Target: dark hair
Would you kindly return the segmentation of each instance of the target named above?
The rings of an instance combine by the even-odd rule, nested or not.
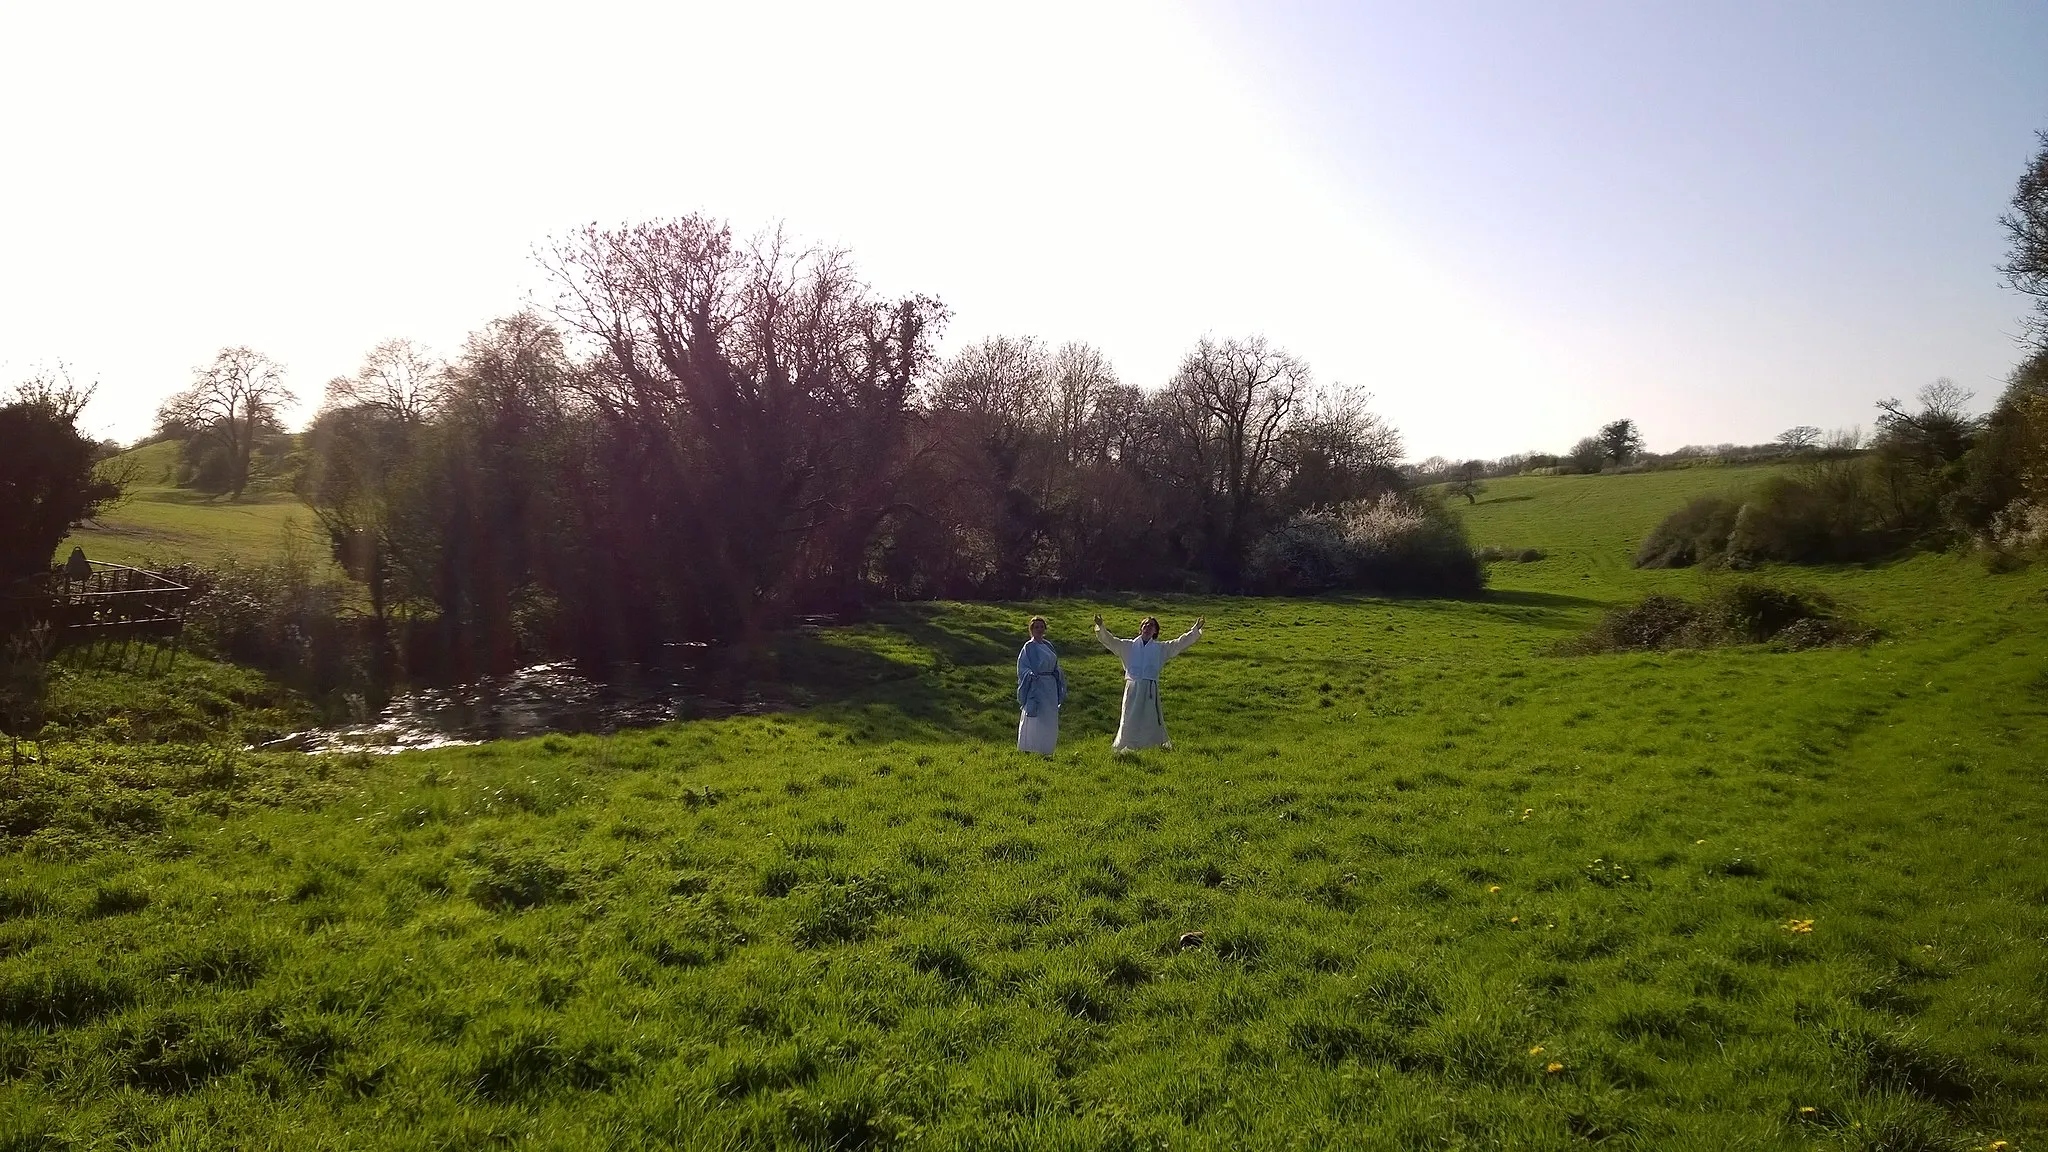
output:
[[[1141,626],[1140,633],[1142,637],[1144,624],[1150,624],[1156,636],[1161,630],[1160,624],[1157,618],[1148,616],[1141,621]]]

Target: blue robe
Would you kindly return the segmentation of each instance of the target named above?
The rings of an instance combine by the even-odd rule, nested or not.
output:
[[[1016,698],[1025,716],[1036,716],[1045,702],[1050,701],[1055,708],[1063,704],[1068,692],[1067,681],[1052,645],[1045,640],[1030,640],[1020,650],[1017,661],[1017,682]]]
[[[1018,728],[1018,749],[1049,756],[1056,751],[1059,709],[1067,694],[1067,682],[1052,645],[1043,640],[1031,640],[1019,652],[1017,664],[1018,680],[1016,696],[1021,710]]]

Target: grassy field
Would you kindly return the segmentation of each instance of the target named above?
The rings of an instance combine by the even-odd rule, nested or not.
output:
[[[66,675],[56,693],[76,736],[7,790],[0,909],[0,1147],[536,1147],[2027,1149],[2048,1147],[2048,783],[2048,578],[2036,570],[1998,577],[1957,556],[1772,576],[1832,595],[1885,636],[1867,648],[1561,656],[1557,644],[1642,592],[1700,592],[1714,577],[1626,567],[1639,536],[1685,497],[1761,473],[1702,472],[1495,481],[1467,514],[1477,543],[1545,549],[1544,561],[1499,565],[1481,602],[1193,599],[897,608],[873,623],[804,637],[786,653],[791,681],[856,688],[837,702],[794,713],[377,758],[231,754],[237,716],[290,711],[244,674],[196,665],[171,684]],[[1163,695],[1177,750],[1111,757],[1118,673],[1085,632],[1098,608],[1126,631],[1151,609],[1174,631],[1204,613],[1211,635],[1169,669]],[[1027,607],[1048,614],[1074,684],[1060,755],[1048,762],[1012,751],[1011,663]],[[93,718],[147,692],[126,733]]]
[[[117,460],[134,463],[136,478],[122,502],[74,532],[58,551],[61,559],[75,546],[83,547],[91,559],[146,567],[180,560],[212,563],[227,558],[254,564],[280,560],[293,550],[316,567],[331,568],[326,542],[316,529],[311,512],[291,492],[255,489],[237,501],[174,486],[178,444],[166,442],[127,452]]]

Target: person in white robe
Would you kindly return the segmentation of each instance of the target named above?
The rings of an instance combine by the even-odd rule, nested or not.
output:
[[[1147,617],[1142,624],[1138,638],[1126,640],[1115,636],[1105,628],[1099,614],[1095,619],[1095,639],[1119,657],[1125,673],[1122,713],[1113,749],[1118,752],[1172,746],[1163,720],[1158,681],[1163,665],[1200,639],[1205,621],[1199,618],[1193,627],[1176,639],[1161,642],[1157,618]]]
[[[1047,624],[1043,617],[1033,617],[1029,625],[1030,638],[1020,650],[1017,661],[1017,697],[1021,711],[1017,736],[1018,750],[1048,756],[1054,755],[1058,736],[1059,710],[1067,695],[1067,681],[1052,645],[1045,639]]]

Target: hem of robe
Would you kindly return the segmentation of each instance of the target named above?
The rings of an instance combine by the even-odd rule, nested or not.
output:
[[[1157,747],[1172,748],[1172,742],[1163,721],[1157,680],[1134,680],[1127,677],[1118,730],[1111,748],[1116,752],[1133,752]]]
[[[1035,716],[1021,712],[1017,734],[1017,747],[1019,751],[1048,756],[1055,755],[1058,736],[1058,705],[1040,704],[1040,714]]]

